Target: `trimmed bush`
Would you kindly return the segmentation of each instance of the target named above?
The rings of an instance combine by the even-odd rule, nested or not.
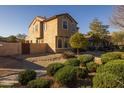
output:
[[[122,52],[109,52],[101,55],[101,60],[103,64],[111,60],[121,59]]]
[[[107,73],[109,72],[106,72],[102,73],[96,74],[94,78],[93,79],[93,87],[96,88],[123,88],[124,86],[122,81],[121,78],[113,74]]]
[[[121,59],[124,59],[124,52],[121,56]]]
[[[47,69],[47,73],[49,76],[53,76],[57,71],[58,70],[63,67],[65,66],[61,63],[53,63],[49,65],[48,65]]]
[[[116,75],[119,77],[123,78],[124,81],[124,60],[113,60],[106,63],[106,64],[101,66],[97,69],[97,73],[101,73],[106,72]]]
[[[35,80],[33,80],[28,83],[27,87],[32,88],[49,88],[50,86],[50,81],[42,78],[38,78]]]
[[[68,87],[73,87],[71,86],[75,85],[76,81],[77,81],[77,77],[76,73],[75,68],[74,66],[66,66],[58,70],[56,74],[54,76],[55,80],[63,86]]]
[[[76,68],[77,78],[82,79],[82,78],[86,78],[88,76],[88,72],[87,72],[86,68],[78,68],[80,67]]]
[[[86,64],[86,63],[94,60],[94,56],[90,54],[84,54],[79,56],[78,57],[78,58],[82,64]]]
[[[88,71],[92,72],[96,72],[96,70],[99,65],[94,62],[90,62],[86,64],[88,69]]]
[[[27,85],[28,82],[36,78],[36,72],[33,70],[28,69],[19,73],[18,78],[19,83],[21,83],[23,85]]]
[[[75,54],[71,51],[67,51],[63,53],[62,56],[62,57],[66,59],[69,58],[74,58],[75,56]]]
[[[72,59],[67,59],[69,60],[65,61],[65,65],[66,65],[79,66],[80,65],[80,61],[76,58],[70,58]]]

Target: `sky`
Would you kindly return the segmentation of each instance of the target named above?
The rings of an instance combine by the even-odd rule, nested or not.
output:
[[[91,23],[94,18],[98,18],[103,24],[110,24],[110,18],[112,15],[113,10],[113,6],[112,6],[92,5],[87,6],[87,5],[68,5],[69,6],[62,5],[54,6],[56,5],[51,6],[47,5],[39,5],[33,6],[29,5],[31,6],[0,6],[0,36],[2,36],[17,35],[19,33],[23,33],[27,34],[28,30],[28,27],[36,15],[37,16],[44,16],[49,17],[53,16],[57,14],[65,13],[69,13],[78,23],[78,27],[80,28],[80,32],[85,33],[86,33],[91,30],[89,28],[89,23]],[[113,27],[110,26],[109,31],[114,31]]]

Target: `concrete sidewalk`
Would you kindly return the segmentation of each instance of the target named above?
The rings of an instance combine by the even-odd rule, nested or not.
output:
[[[20,71],[24,71],[24,69],[0,69],[1,70],[15,71],[17,72],[17,73],[4,76],[0,77],[0,85],[5,85],[9,86],[14,84],[19,82],[18,81],[17,78],[18,80],[18,74]],[[37,77],[40,77],[46,75],[46,70],[35,70],[37,74]]]

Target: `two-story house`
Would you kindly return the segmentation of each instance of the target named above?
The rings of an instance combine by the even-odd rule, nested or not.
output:
[[[67,13],[62,13],[64,14],[59,14],[51,17],[49,18],[38,16],[34,18],[34,19],[29,26],[29,30],[28,35],[26,39],[26,42],[31,43],[47,43],[49,48],[49,51],[54,52],[62,52],[66,50],[70,49],[68,41],[71,36],[72,35],[76,32],[78,31],[77,23],[73,17],[72,17]]]

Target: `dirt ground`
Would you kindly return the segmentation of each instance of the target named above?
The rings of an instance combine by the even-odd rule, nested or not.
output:
[[[59,62],[64,62],[64,59],[61,59],[61,54],[52,54],[50,55],[28,55],[14,56],[0,57],[0,77],[3,76],[4,76],[16,73],[15,70],[13,71],[11,70],[11,71],[7,69],[29,69],[40,70],[45,70],[48,65],[52,63]]]

